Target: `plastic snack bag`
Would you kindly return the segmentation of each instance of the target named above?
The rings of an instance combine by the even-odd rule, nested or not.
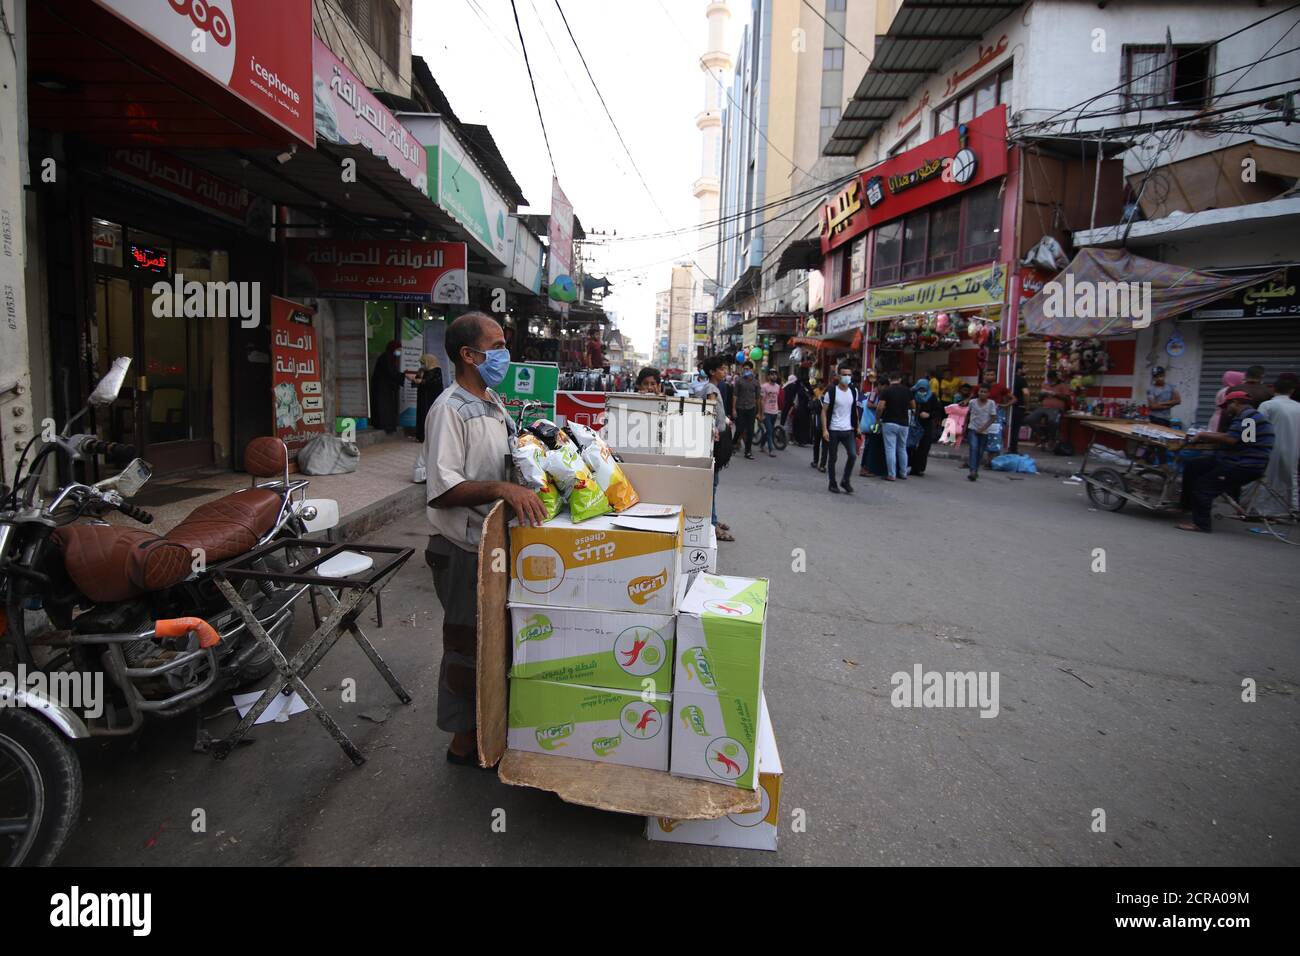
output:
[[[546,470],[562,493],[567,495],[572,521],[578,523],[587,519],[608,513],[611,509],[609,501],[580,455],[576,446],[569,442],[546,453]]]
[[[582,459],[591,471],[598,485],[605,494],[613,510],[621,512],[640,502],[639,496],[606,443],[596,432],[578,423],[569,423],[566,428],[580,449]]]
[[[547,449],[551,450],[564,445],[571,444],[571,440],[559,426],[549,420],[539,419],[526,427],[524,431],[538,438]]]
[[[545,469],[547,450],[539,438],[524,432],[518,438],[512,449],[512,457],[519,474],[521,484],[536,491],[546,510],[547,521],[556,516],[562,504],[562,500],[558,487]]]

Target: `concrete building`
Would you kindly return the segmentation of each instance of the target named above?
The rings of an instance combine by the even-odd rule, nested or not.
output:
[[[723,100],[732,66],[727,37],[731,11],[726,0],[709,0],[705,13],[708,23],[708,48],[699,61],[704,83],[703,109],[696,115],[696,124],[701,134],[701,157],[700,174],[693,186],[693,193],[699,204],[698,218],[699,228],[696,239],[695,282],[692,299],[692,311],[711,312],[716,294],[715,248],[718,230],[722,138],[721,133]]]
[[[845,102],[870,53],[877,3],[849,3],[845,0],[752,0],[750,22],[741,33],[731,87],[724,102],[720,215],[717,260],[719,294],[715,308],[714,337],[731,344],[739,332],[746,341],[771,333],[775,325],[759,329],[758,317],[768,311],[786,316],[778,325],[783,329],[795,323],[793,290],[780,290],[763,302],[764,261],[824,197],[819,188],[841,181],[853,166],[846,158],[822,155],[822,149],[839,121]]]
[[[1025,255],[1044,237],[1060,243],[1068,259],[1083,247],[1123,248],[1148,259],[1205,269],[1267,270],[1290,266],[1287,278],[1269,285],[1268,310],[1236,298],[1105,340],[1109,368],[1078,392],[1081,403],[1141,404],[1152,365],[1163,365],[1184,399],[1173,415],[1185,424],[1205,423],[1223,370],[1258,363],[1275,372],[1300,365],[1300,299],[1279,294],[1294,286],[1300,167],[1300,125],[1282,123],[1295,68],[1278,41],[1300,24],[1300,11],[1252,2],[1139,2],[1101,5],[1049,0],[1018,6],[975,2],[956,7],[899,0],[881,6],[872,64],[858,75],[855,91],[823,152],[848,157],[865,173],[832,201],[821,223],[827,326],[865,331],[864,360],[921,373],[938,362],[973,378],[987,361],[1007,381],[1014,359],[1024,360],[1032,388],[1061,356],[1060,343],[1025,333],[1020,317],[1025,302],[1058,272],[1024,263]],[[884,303],[916,300],[981,268],[998,275],[995,296],[971,309],[948,310],[996,326],[990,350],[964,341],[955,349],[900,351],[886,340],[908,336],[896,323],[926,321],[934,309],[906,314]],[[940,173],[961,149],[975,157],[960,179]]]

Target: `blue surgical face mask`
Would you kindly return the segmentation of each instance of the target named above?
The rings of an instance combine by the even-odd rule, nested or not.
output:
[[[851,384],[851,375],[841,375],[840,378],[841,383],[847,386]]]
[[[485,356],[485,361],[476,367],[486,387],[495,387],[503,381],[507,373],[510,360],[510,351],[504,348],[482,351]]]
[[[402,353],[400,349],[396,350],[394,350],[392,354],[394,355],[394,357],[400,358]]]
[[[745,378],[749,378],[753,376],[753,372],[749,370],[745,370],[743,374]]]

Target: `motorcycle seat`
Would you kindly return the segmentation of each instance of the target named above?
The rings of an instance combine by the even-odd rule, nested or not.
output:
[[[64,566],[73,583],[90,599],[99,602],[120,602],[147,592],[165,589],[187,579],[193,567],[196,549],[202,549],[204,561],[209,566],[251,550],[261,538],[274,527],[282,505],[282,495],[271,489],[252,488],[239,491],[198,507],[164,536],[142,529],[94,524],[74,524],[57,529],[52,536],[63,555]]]

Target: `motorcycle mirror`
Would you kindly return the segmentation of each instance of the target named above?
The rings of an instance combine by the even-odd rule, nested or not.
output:
[[[137,457],[127,466],[115,480],[115,490],[125,498],[131,498],[139,491],[150,478],[152,473],[148,463]]]
[[[127,372],[131,362],[131,357],[122,356],[115,359],[110,369],[99,381],[90,395],[88,401],[91,406],[102,407],[110,405],[118,396],[124,384]]]

